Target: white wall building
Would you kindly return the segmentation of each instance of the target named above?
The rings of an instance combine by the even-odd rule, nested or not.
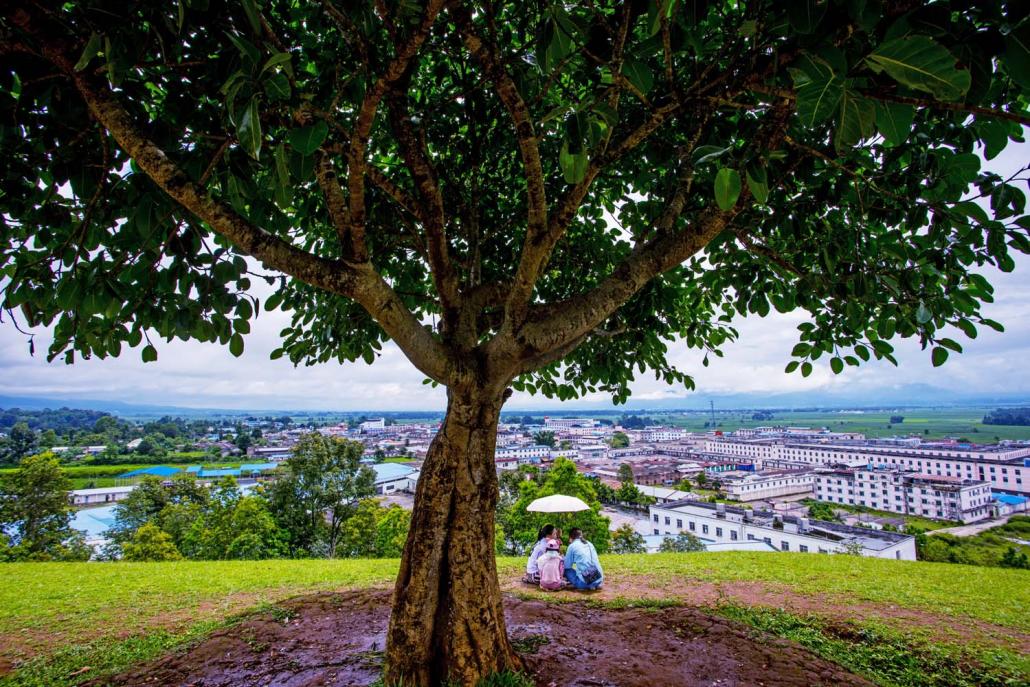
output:
[[[810,470],[805,472],[791,471],[770,471],[747,473],[736,475],[719,476],[722,487],[728,498],[744,502],[777,498],[810,496],[814,494],[814,476]]]
[[[820,468],[815,472],[815,497],[821,501],[861,506],[892,512],[967,523],[991,517],[993,507],[990,484],[985,481],[917,474],[896,469],[842,469]]]
[[[360,423],[359,428],[360,432],[364,434],[373,434],[382,432],[386,430],[385,417],[373,420],[367,421]]]
[[[680,441],[690,436],[690,433],[684,430],[667,428],[653,428],[641,431],[641,439],[646,442],[665,442]]]
[[[506,459],[513,459],[521,463],[525,463],[542,460],[550,456],[551,448],[544,445],[510,445],[495,449],[495,460]]]
[[[572,418],[558,417],[554,418],[548,417],[544,417],[544,427],[550,430],[567,430],[575,428],[595,428],[600,424],[597,420],[589,418]]]
[[[98,505],[112,503],[123,500],[135,487],[135,485],[85,489],[74,490],[69,493],[69,499],[72,505],[80,506],[91,505]]]
[[[651,506],[649,512],[652,534],[674,536],[682,532],[688,532],[698,537],[708,545],[714,545],[720,550],[732,549],[739,544],[742,548],[753,547],[747,542],[763,542],[781,551],[820,553],[842,553],[855,546],[865,556],[903,560],[917,560],[914,537],[897,533],[872,530],[790,516],[780,516],[773,513],[690,500]]]
[[[910,443],[871,441],[852,444],[831,444],[794,442],[767,439],[745,440],[719,438],[706,441],[705,450],[711,453],[755,460],[760,468],[764,461],[788,461],[818,466],[845,464],[861,464],[914,471],[925,475],[987,481],[995,491],[1030,495],[1030,446],[968,446],[940,444],[922,444],[916,447]]]

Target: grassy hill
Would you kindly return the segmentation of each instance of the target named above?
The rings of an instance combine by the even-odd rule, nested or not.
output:
[[[1005,569],[805,554],[733,552],[605,557],[606,590],[588,599],[591,604],[613,606],[700,605],[761,630],[792,639],[883,684],[1017,684],[1030,679],[1030,572]],[[79,564],[3,564],[4,585],[0,586],[0,675],[0,685],[69,685],[148,659],[255,611],[267,611],[283,599],[313,592],[390,586],[398,566],[395,560],[276,561]],[[544,594],[518,584],[522,559],[498,559],[501,581],[509,592],[561,602],[584,600],[574,593]]]

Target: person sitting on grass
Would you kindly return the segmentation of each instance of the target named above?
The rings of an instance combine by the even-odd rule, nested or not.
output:
[[[552,591],[560,590],[564,585],[564,561],[559,551],[560,545],[557,539],[548,540],[545,552],[538,558],[539,582],[541,589]]]
[[[601,587],[603,580],[603,573],[594,545],[585,539],[580,528],[573,528],[570,532],[570,542],[564,560],[564,573],[567,580],[578,590],[593,590]]]
[[[551,524],[546,524],[540,530],[538,534],[538,539],[532,550],[527,563],[524,581],[528,583],[535,584],[539,583],[540,577],[540,573],[538,565],[538,558],[547,550],[548,542],[556,540],[557,529]]]

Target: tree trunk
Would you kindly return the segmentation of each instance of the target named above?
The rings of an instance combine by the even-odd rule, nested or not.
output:
[[[442,427],[431,444],[417,486],[413,515],[396,585],[386,649],[386,685],[434,687],[450,680],[470,687],[490,673],[521,669],[521,662],[507,638],[495,560],[495,510],[498,494],[494,452],[502,397],[477,390],[457,391],[452,388],[448,394],[448,409]]]

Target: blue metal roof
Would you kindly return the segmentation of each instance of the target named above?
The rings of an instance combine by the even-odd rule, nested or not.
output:
[[[213,477],[222,477],[231,476],[236,477],[241,476],[241,469],[201,469],[197,474],[197,476],[202,478]]]
[[[181,471],[180,468],[165,466],[152,466],[135,470],[122,474],[117,478],[129,478],[139,476],[151,475],[155,476],[166,477],[173,475]]]
[[[202,466],[190,466],[186,468],[187,473],[197,473],[201,471],[202,470]]]
[[[267,463],[243,464],[239,469],[243,472],[262,472],[272,470],[278,467],[278,463]]]
[[[1022,496],[1006,494],[993,494],[992,496],[993,500],[1001,502],[1010,505],[1020,505],[1026,503],[1028,499]]]
[[[396,463],[382,463],[371,466],[376,473],[375,483],[379,483],[391,481],[403,478],[415,472],[411,467]]]

